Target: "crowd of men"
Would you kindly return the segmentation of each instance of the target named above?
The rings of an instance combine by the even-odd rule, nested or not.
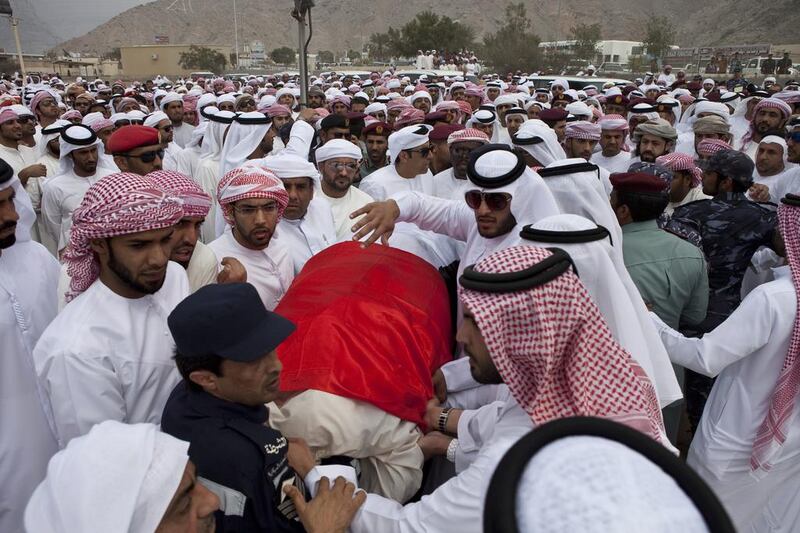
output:
[[[800,405],[800,329],[797,316],[800,256],[800,87],[796,81],[755,85],[671,77],[666,71],[633,82],[574,88],[563,78],[538,87],[524,75],[409,79],[375,71],[368,77],[329,74],[311,78],[305,103],[297,80],[288,76],[113,82],[40,78],[0,84],[0,374],[0,530],[4,532],[331,531],[490,531],[512,519],[522,531],[797,531],[800,527]]]

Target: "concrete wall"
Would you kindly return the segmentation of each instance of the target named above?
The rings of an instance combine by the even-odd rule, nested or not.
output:
[[[123,75],[128,79],[132,79],[162,75],[170,77],[187,75],[195,69],[183,69],[179,63],[181,53],[189,52],[190,45],[186,45],[152,45],[121,47],[121,59]],[[228,62],[231,55],[232,47],[228,46],[206,45],[196,45],[213,49],[223,54]]]

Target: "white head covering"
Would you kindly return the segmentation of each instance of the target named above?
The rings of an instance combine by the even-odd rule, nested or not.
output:
[[[157,111],[145,117],[144,126],[152,127],[156,127],[157,124],[164,120],[169,120],[169,117],[162,111]]]
[[[411,125],[403,128],[391,134],[388,138],[388,154],[393,162],[401,151],[415,148],[429,143],[428,135],[432,127],[425,125]]]
[[[496,113],[487,109],[478,109],[466,123],[466,128],[472,128],[477,122],[486,125],[493,124],[492,136],[489,140],[493,143],[497,143],[499,138],[499,124]]]
[[[31,532],[67,533],[95,531],[109,533],[154,532],[160,522],[173,496],[178,488],[188,461],[188,443],[161,432],[152,424],[125,424],[115,421],[106,421],[94,426],[87,434],[73,439],[49,461],[46,479],[36,488],[25,510],[25,528]]]
[[[669,533],[675,531],[686,533],[706,533],[708,529],[698,509],[676,482],[657,465],[639,453],[622,444],[599,437],[575,436],[564,438],[546,446],[533,457],[524,470],[516,496],[517,523],[521,532],[551,533],[569,531],[592,533],[643,531],[654,533]]]
[[[370,115],[381,112],[385,114],[387,113],[387,108],[385,104],[376,102],[367,106],[364,111],[366,114]]]
[[[570,89],[569,88],[569,84],[567,80],[563,78],[556,78],[551,84],[551,89],[556,86],[562,86],[565,91]]]
[[[514,143],[514,145],[523,149],[529,153],[544,166],[546,166],[558,160],[566,159],[566,155],[561,145],[558,140],[557,135],[547,124],[537,119],[533,119],[525,122],[520,128],[515,138],[522,143]],[[524,141],[536,138],[542,139],[542,142],[534,144],[524,144]]]
[[[351,142],[343,139],[332,139],[316,150],[315,155],[318,164],[331,159],[342,158],[349,158],[359,162],[363,157],[360,148]]]
[[[580,101],[568,103],[565,110],[569,113],[577,117],[581,120],[590,121],[593,115],[591,108],[585,103]]]
[[[518,225],[507,234],[492,238],[479,237],[481,246],[474,246],[462,260],[460,270],[495,251],[519,244],[520,240],[519,232],[523,225],[530,224],[542,218],[558,214],[559,210],[555,200],[540,176],[526,166],[521,175],[511,183],[498,187],[485,187],[475,184],[469,170],[468,175],[470,186],[467,190],[476,190],[488,193],[508,193],[511,197],[511,212]],[[490,180],[508,174],[519,164],[519,157],[506,147],[506,150],[492,150],[479,156],[475,161],[474,170],[482,179]]]
[[[165,95],[161,100],[159,105],[161,110],[163,111],[167,104],[178,101],[183,102],[181,94],[174,92],[170,92]]]
[[[72,123],[63,119],[59,119],[47,127],[42,129],[42,136],[40,140],[37,144],[37,158],[40,158],[47,154],[47,145],[51,140],[59,138],[60,130],[62,128],[72,125]]]
[[[783,159],[784,167],[788,162],[788,146],[786,140],[780,137],[774,135],[770,135],[763,138],[762,139],[759,144],[777,144],[781,146],[783,151]]]
[[[218,98],[212,93],[205,93],[200,96],[197,102],[197,106],[198,111],[205,107],[209,105],[216,104]]]
[[[623,263],[620,262],[622,242],[614,239],[611,228],[607,228],[611,238],[582,243],[552,243],[522,240],[522,243],[534,246],[563,248],[573,258],[581,280],[606,321],[614,337],[631,355],[648,375],[654,385],[662,407],[673,401],[668,398],[680,393],[675,376],[667,355],[651,321],[645,304]],[[597,224],[582,216],[571,214],[562,214],[543,219],[531,225],[534,229],[555,232],[572,232],[597,229]]]
[[[100,157],[105,154],[101,141],[92,130],[88,126],[78,125],[73,125],[65,128],[60,135],[59,140],[60,157],[59,162],[58,175],[64,174],[72,172],[74,163],[71,157],[67,157],[72,151],[97,146],[98,152],[98,166],[100,166]],[[85,144],[74,143],[65,138],[65,135],[74,139],[88,140],[94,137],[94,140]]]
[[[255,111],[238,115],[230,127],[220,155],[220,168],[219,177],[223,176],[229,171],[243,164],[263,140],[270,127],[270,123],[256,124],[244,124],[238,120],[258,120],[267,118],[261,113]]]
[[[509,94],[502,94],[497,96],[493,102],[495,106],[506,105],[519,106],[519,100],[517,95]]]
[[[202,139],[203,139],[208,128],[208,121],[204,122],[200,122],[198,126],[193,129],[190,139],[185,148],[195,148],[199,146]]]
[[[221,153],[223,142],[224,133],[230,124],[212,119],[208,119],[208,125],[202,146],[201,159],[208,159],[219,160]],[[216,108],[213,108],[213,113],[208,113],[208,107],[206,110],[207,114],[214,115],[214,118],[233,120],[235,113],[230,111],[220,111]]]
[[[285,148],[281,151],[279,155],[287,155],[292,154],[307,160],[308,159],[315,132],[314,127],[302,120],[299,120],[294,122],[290,131],[290,138]]]
[[[34,209],[29,195],[24,188],[16,174],[13,174],[11,178],[4,182],[0,183],[0,191],[10,188],[14,189],[14,204],[18,217],[17,226],[15,232],[16,242],[25,242],[31,240],[31,230],[36,220],[36,213]]]

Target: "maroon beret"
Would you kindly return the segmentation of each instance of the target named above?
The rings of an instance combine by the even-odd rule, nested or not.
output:
[[[357,112],[348,112],[346,115],[347,118],[352,121],[356,121],[364,119],[367,115],[365,113]]]
[[[433,111],[426,114],[425,117],[425,123],[432,125],[437,122],[441,122],[445,120],[447,116],[447,113],[443,111]]]
[[[371,135],[379,135],[387,137],[393,132],[392,126],[385,122],[378,121],[371,123],[365,127],[362,131],[362,136]]]
[[[608,104],[627,106],[629,102],[628,98],[623,95],[620,94],[609,97],[607,97],[605,103]]]
[[[693,81],[688,83],[686,88],[691,92],[692,91],[698,91],[702,89],[703,85],[699,82],[697,82]]]
[[[567,119],[568,113],[564,108],[560,108],[543,109],[539,114],[539,119],[545,122],[556,122],[561,121]]]
[[[124,126],[112,133],[107,142],[107,151],[112,154],[123,154],[131,151],[139,147],[157,145],[161,144],[160,132],[156,128],[140,125],[129,125]]]
[[[457,124],[438,124],[430,131],[429,136],[429,140],[435,142],[440,142],[448,140],[449,135],[457,131],[464,129],[464,126]]]
[[[651,174],[640,172],[630,172],[626,173],[613,173],[610,177],[610,181],[614,189],[619,192],[638,193],[648,193],[650,194],[667,192],[669,188],[669,182]]]

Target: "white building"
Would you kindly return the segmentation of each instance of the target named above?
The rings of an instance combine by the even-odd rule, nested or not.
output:
[[[598,41],[597,48],[598,52],[596,56],[593,60],[596,66],[604,62],[622,63],[627,65],[629,56],[633,54],[635,48],[641,49],[643,43],[636,41],[608,40]],[[544,49],[570,54],[577,42],[573,40],[566,40],[564,41],[558,41],[540,42],[539,47]]]

